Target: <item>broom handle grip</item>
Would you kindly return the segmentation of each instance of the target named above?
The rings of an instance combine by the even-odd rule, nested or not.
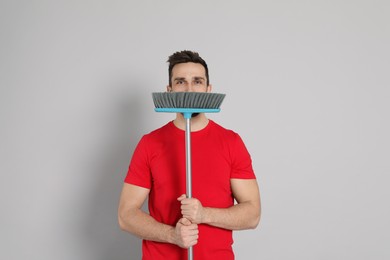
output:
[[[192,198],[192,171],[191,164],[192,166],[191,157],[191,115],[189,116],[185,116],[186,122],[186,135],[185,139],[186,147],[186,192],[187,198]],[[193,248],[192,246],[188,248],[188,260],[193,260]]]

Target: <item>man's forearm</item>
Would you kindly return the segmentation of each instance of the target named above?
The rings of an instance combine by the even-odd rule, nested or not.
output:
[[[236,230],[251,229],[256,228],[259,222],[260,218],[260,210],[258,205],[254,205],[250,202],[243,202],[233,206],[229,208],[212,208],[204,207],[201,222],[209,225],[231,230]]]
[[[135,235],[143,239],[148,240],[159,242],[170,243],[175,243],[174,238],[174,227],[161,223],[157,221],[152,217],[139,209],[132,209],[125,212],[119,213],[119,224],[122,229]]]
[[[261,210],[260,196],[257,181],[254,179],[247,180],[243,179],[231,179],[231,185],[234,197],[237,202],[237,204],[228,208],[217,208],[203,207],[202,203],[197,198],[186,198],[186,194],[182,194],[178,199],[181,203],[181,212],[184,218],[189,219],[192,223],[201,224],[205,224],[231,230],[239,230],[256,228],[260,220]]]

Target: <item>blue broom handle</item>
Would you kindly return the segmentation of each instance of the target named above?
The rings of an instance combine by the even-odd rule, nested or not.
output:
[[[186,152],[186,192],[187,198],[192,198],[192,172],[191,163],[192,165],[191,158],[191,115],[185,115],[186,125],[186,129],[185,133],[186,137],[185,136]],[[192,246],[188,248],[188,260],[193,260],[193,248]]]

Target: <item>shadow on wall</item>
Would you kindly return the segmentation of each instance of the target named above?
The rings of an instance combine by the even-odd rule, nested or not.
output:
[[[118,95],[115,101],[116,108],[107,116],[113,116],[115,120],[110,119],[109,122],[116,124],[108,127],[112,132],[109,135],[108,147],[104,147],[104,151],[99,151],[101,158],[93,158],[99,164],[94,168],[98,171],[94,173],[95,179],[90,184],[96,186],[91,188],[90,200],[86,209],[85,229],[85,245],[88,245],[92,252],[88,252],[94,260],[109,260],[113,259],[118,260],[141,259],[142,255],[141,245],[142,241],[138,238],[120,229],[117,220],[117,211],[120,194],[129,163],[133,152],[140,138],[144,132],[145,123],[141,112],[143,107],[142,102],[145,98],[130,88],[124,95]],[[147,210],[147,202],[142,209]]]

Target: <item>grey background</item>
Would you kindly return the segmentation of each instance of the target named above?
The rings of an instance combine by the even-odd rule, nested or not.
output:
[[[164,90],[168,80],[166,58],[175,51],[186,49],[196,50],[208,61],[214,91],[228,94],[220,113],[209,117],[241,134],[251,154],[261,190],[263,209],[261,225],[257,230],[235,232],[236,259],[390,259],[390,211],[389,207],[390,139],[389,106],[390,30],[389,1],[121,1],[4,1],[0,3],[0,151],[1,259],[40,259],[77,260],[140,259],[140,240],[119,230],[116,213],[119,195],[131,155],[141,135],[148,132],[172,119],[172,115],[157,114],[153,110],[151,92]]]

